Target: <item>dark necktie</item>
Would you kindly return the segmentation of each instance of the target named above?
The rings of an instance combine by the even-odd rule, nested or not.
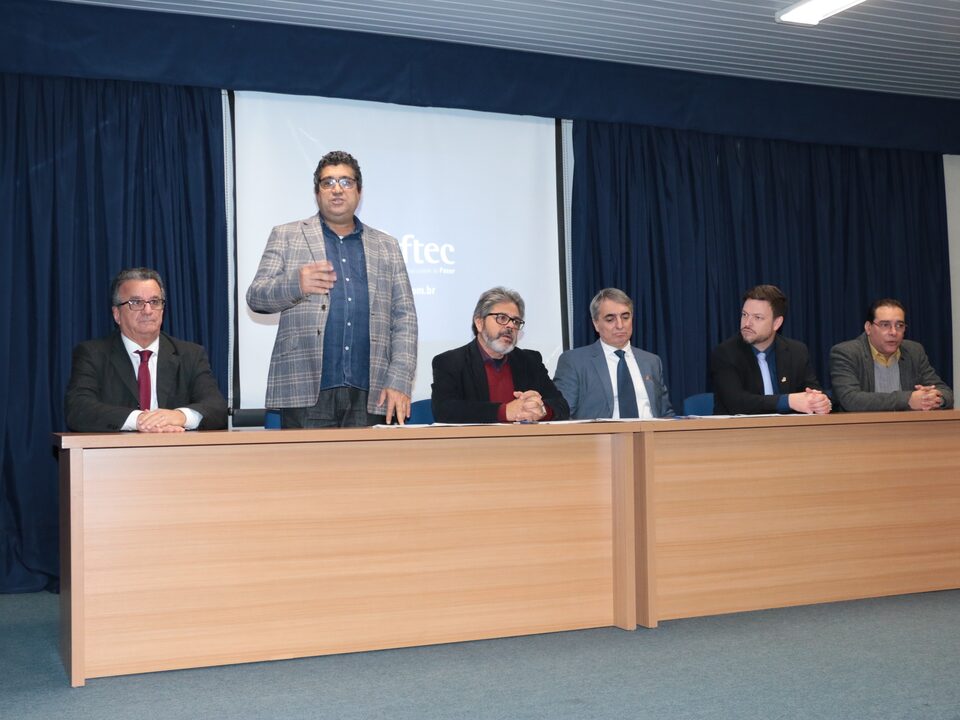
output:
[[[636,398],[636,392],[625,358],[625,354],[624,350],[616,350],[615,353],[619,359],[617,369],[618,396],[619,412],[621,418],[639,418],[639,413]]]
[[[149,366],[149,360],[153,353],[151,350],[137,350],[136,352],[141,358],[137,376],[138,382],[140,409],[144,411],[149,411],[151,406],[151,376]]]

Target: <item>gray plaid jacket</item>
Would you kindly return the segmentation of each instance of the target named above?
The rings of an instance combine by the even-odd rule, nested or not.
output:
[[[255,277],[246,294],[248,306],[256,312],[281,314],[269,369],[265,403],[268,408],[310,407],[316,403],[320,387],[324,336],[329,295],[303,295],[299,283],[299,270],[305,264],[326,259],[321,221],[318,214],[306,219],[278,226],[272,230]],[[418,327],[413,295],[404,261],[396,239],[361,223],[368,282],[370,317],[370,382],[367,411],[372,414],[384,414],[386,407],[377,405],[381,391],[388,387],[410,395],[416,367]]]

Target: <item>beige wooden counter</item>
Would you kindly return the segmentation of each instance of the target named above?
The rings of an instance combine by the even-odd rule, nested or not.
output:
[[[647,424],[637,440],[637,456],[643,458],[643,473],[638,485],[638,623],[653,627],[659,620],[960,587],[960,411],[842,414],[823,417],[730,418]]]
[[[133,434],[61,435],[62,652],[73,686],[93,677],[615,625],[635,629],[633,490],[631,427],[592,424],[549,428],[500,426],[453,428],[209,432],[151,436]]]
[[[665,619],[960,587],[960,411],[581,424],[340,430],[244,431],[145,436],[133,434],[57,435],[61,456],[62,572],[62,649],[73,685],[91,677],[605,626],[653,626]]]

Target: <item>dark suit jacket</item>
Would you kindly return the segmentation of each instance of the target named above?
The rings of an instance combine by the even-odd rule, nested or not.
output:
[[[869,411],[891,411],[908,410],[910,397],[916,385],[934,385],[942,392],[944,401],[943,409],[952,408],[954,403],[953,393],[932,367],[921,344],[910,340],[903,340],[900,348],[901,356],[898,364],[902,391],[883,393],[875,391],[875,375],[874,362],[867,336],[864,332],[857,338],[837,344],[831,349],[830,360],[831,381],[837,409],[856,412]]]
[[[118,330],[111,335],[79,344],[73,351],[72,370],[65,399],[67,427],[74,432],[99,432],[120,431],[131,411],[139,408],[138,386],[132,363],[127,354]],[[227,423],[226,403],[212,374],[206,353],[200,345],[180,340],[161,333],[157,362],[157,399],[159,408],[171,409],[186,407],[197,411],[203,416],[199,429],[224,429]]]
[[[713,351],[711,359],[711,373],[715,399],[714,414],[755,414],[776,413],[780,395],[801,392],[806,388],[822,389],[811,366],[807,347],[801,342],[777,335],[771,347],[774,351],[778,377],[773,378],[777,395],[764,395],[762,376],[752,346],[747,344],[738,333],[717,346]]]
[[[471,423],[494,423],[498,421],[497,415],[500,404],[489,400],[489,388],[481,352],[475,339],[465,346],[439,354],[433,358],[432,409],[436,422]],[[564,420],[570,417],[569,407],[563,396],[550,379],[539,352],[515,348],[508,356],[515,389],[520,391],[535,390],[539,392],[547,406],[553,410],[553,420]]]

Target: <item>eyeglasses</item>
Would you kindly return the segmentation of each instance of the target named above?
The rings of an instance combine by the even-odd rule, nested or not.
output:
[[[145,305],[150,305],[153,310],[162,310],[165,305],[165,300],[160,298],[153,298],[149,300],[144,300],[140,298],[133,298],[116,304],[116,308],[124,305],[128,306],[133,311],[139,311],[143,309]]]
[[[356,179],[351,177],[346,176],[337,178],[331,176],[323,178],[319,181],[319,187],[325,190],[331,190],[338,184],[342,189],[347,190],[353,189],[356,185]]]
[[[882,330],[887,331],[893,329],[899,332],[904,332],[907,326],[905,322],[901,321],[891,321],[887,320],[877,321],[874,320],[870,322]]]
[[[505,326],[512,322],[518,331],[525,325],[525,321],[520,318],[511,316],[505,313],[488,313],[483,317],[493,317],[498,325]]]

